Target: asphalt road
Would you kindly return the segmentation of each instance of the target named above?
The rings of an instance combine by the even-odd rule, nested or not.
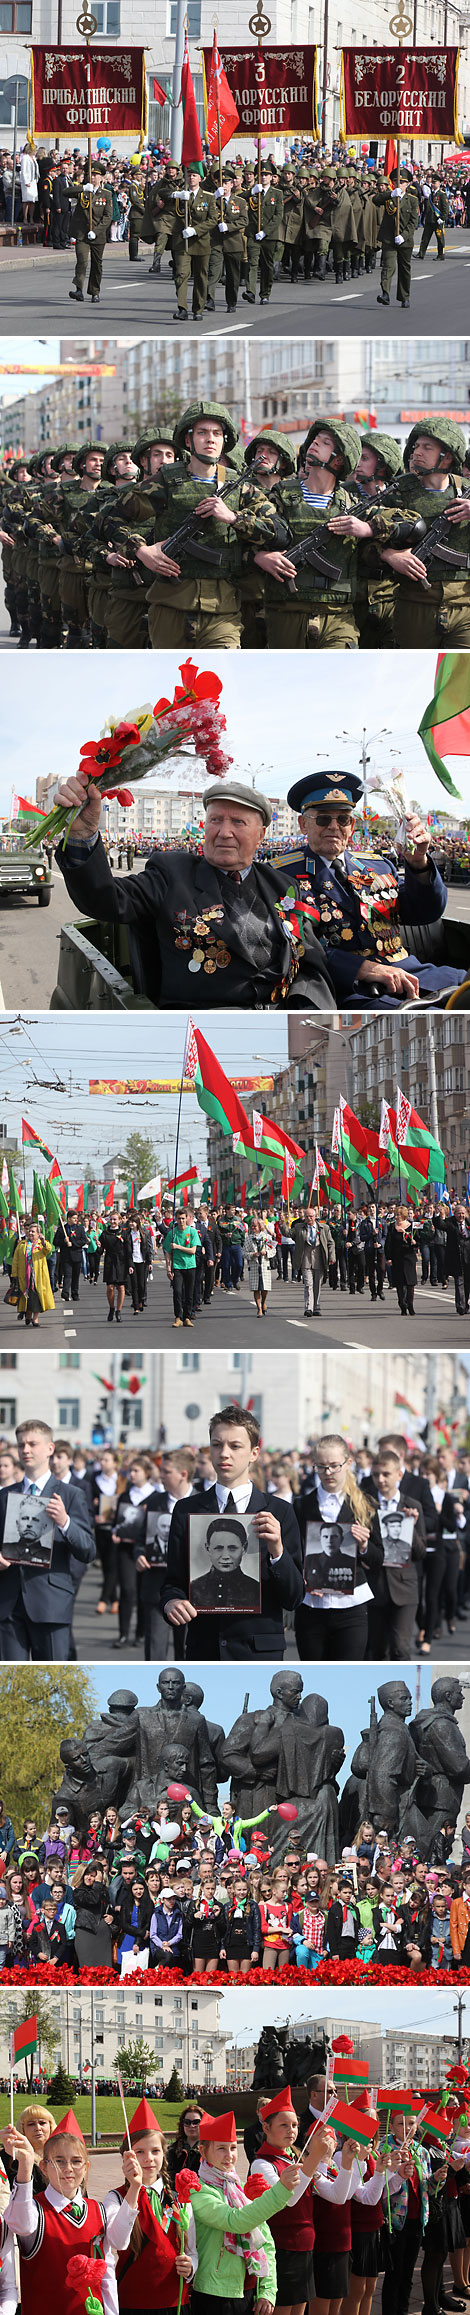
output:
[[[445,1291],[429,1286],[417,1288],[415,1317],[405,1319],[406,1335],[394,1292],[387,1289],[384,1302],[371,1303],[368,1286],[362,1295],[324,1289],[320,1316],[308,1319],[303,1316],[303,1292],[302,1285],[284,1284],[275,1277],[264,1322],[258,1318],[254,1300],[245,1282],[228,1296],[218,1288],[210,1305],[200,1311],[193,1324],[193,1348],[208,1350],[226,1349],[228,1341],[234,1351],[296,1348],[361,1350],[424,1349],[455,1350],[457,1330],[460,1350],[470,1352],[470,1312],[458,1331],[451,1281]],[[101,1279],[96,1287],[83,1279],[78,1303],[66,1305],[58,1295],[54,1311],[40,1316],[38,1327],[27,1332],[32,1352],[71,1346],[81,1350],[109,1349],[111,1330],[108,1324],[106,1293]],[[176,1348],[172,1298],[162,1261],[154,1270],[146,1309],[135,1317],[129,1299],[125,1299],[119,1334],[119,1350]],[[0,1347],[10,1349],[19,1341],[16,1312],[0,1298]],[[118,1340],[113,1331],[112,1346]]]
[[[269,305],[252,307],[240,297],[236,317],[227,315],[222,284],[217,288],[215,314],[206,314],[198,327],[211,333],[301,336],[376,334],[389,337],[392,317],[394,334],[457,334],[469,297],[464,275],[470,264],[470,233],[466,230],[449,234],[445,261],[438,262],[431,245],[423,262],[414,260],[410,308],[404,311],[394,298],[389,309],[376,304],[381,282],[378,263],[373,274],[337,286],[331,274],[323,284],[316,280],[294,286],[283,278],[274,284]],[[74,251],[58,253],[24,250],[0,256],[2,284],[2,325],[5,333],[62,334],[79,326],[80,306],[70,311],[69,294],[73,278]],[[169,267],[164,260],[161,276],[148,278],[152,252],[147,249],[137,265],[130,265],[127,245],[113,244],[106,248],[99,310],[100,328],[120,334],[152,329],[159,334],[175,327],[175,292]],[[85,299],[81,325],[84,332],[95,323],[91,301]],[[184,326],[186,334],[194,328],[191,320]]]
[[[58,972],[60,924],[74,921],[75,913],[58,870],[53,870],[52,896],[48,910],[40,910],[34,900],[5,899],[0,896],[0,1001],[6,1009],[33,1005],[48,1011]],[[450,889],[447,914],[452,919],[470,920],[470,886]],[[139,863],[135,873],[143,872]]]

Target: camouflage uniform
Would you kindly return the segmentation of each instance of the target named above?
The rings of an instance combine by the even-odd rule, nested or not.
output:
[[[394,620],[395,641],[399,648],[417,649],[442,645],[466,649],[470,646],[470,521],[449,526],[448,544],[462,556],[462,569],[451,570],[436,555],[427,566],[428,585],[425,591],[420,582],[400,576],[397,587]],[[404,449],[405,474],[398,478],[388,500],[387,515],[391,532],[387,543],[393,546],[393,526],[396,519],[417,516],[424,520],[428,529],[462,494],[461,468],[465,449],[463,432],[451,419],[431,416],[413,426]],[[422,480],[408,471],[413,446],[420,434],[431,436],[453,455],[446,492],[426,488]],[[412,544],[419,558],[419,535]]]
[[[234,472],[232,489],[223,493],[237,517],[237,527],[230,525],[226,533],[218,520],[205,519],[200,537],[217,553],[218,568],[197,566],[197,560],[183,549],[177,554],[181,575],[177,582],[161,573],[151,579],[148,601],[149,634],[152,648],[205,642],[232,649],[240,648],[242,549],[252,542],[254,547],[275,540],[276,526],[267,498],[246,479]],[[220,485],[192,476],[182,455],[173,466],[164,468],[150,486],[145,512],[152,515],[151,542],[169,539],[193,509]],[[219,404],[200,402],[183,413],[175,429],[175,450],[182,452],[186,435],[203,415],[219,419],[225,433],[224,463],[233,452],[237,436],[229,413]],[[136,553],[143,533],[137,529],[127,535],[128,551]]]
[[[395,648],[394,619],[395,603],[398,591],[398,578],[391,569],[381,562],[375,544],[361,541],[357,565],[355,611],[362,649]],[[375,431],[362,437],[362,444],[367,443],[377,455],[381,463],[386,488],[403,470],[401,450],[393,438]],[[353,485],[353,495],[357,488],[357,513],[367,519],[367,502],[373,497],[379,511],[383,503],[383,489],[374,481],[360,491],[358,484]]]
[[[98,483],[86,489],[81,478],[87,454],[94,449],[105,451],[106,445],[89,443],[80,450],[75,459],[76,481],[67,486],[66,492],[62,492],[61,523],[62,551],[59,578],[62,624],[67,630],[66,649],[75,649],[89,643],[88,622],[88,584],[91,573],[91,564],[88,553],[88,531],[92,518],[96,516],[98,492],[104,497],[107,487]]]
[[[275,487],[271,503],[288,527],[288,536],[282,549],[288,557],[290,543],[295,544],[311,533],[324,528],[325,554],[340,567],[340,579],[332,585],[307,566],[297,571],[295,596],[289,592],[287,583],[277,582],[273,576],[265,574],[266,625],[269,649],[355,649],[359,640],[354,608],[357,561],[357,541],[353,538],[340,538],[329,532],[327,527],[333,514],[355,512],[354,502],[342,479],[337,481],[327,508],[320,509],[309,505],[303,495],[300,478],[292,476]],[[312,439],[326,425],[332,434],[336,450],[341,451],[344,477],[353,476],[360,457],[360,437],[351,425],[319,417],[310,428],[301,450],[302,464]]]
[[[43,648],[60,648],[62,637],[62,617],[60,591],[60,563],[62,550],[61,545],[55,544],[51,532],[58,536],[61,531],[62,512],[67,500],[67,485],[71,485],[73,478],[62,472],[62,463],[67,456],[77,456],[79,446],[75,444],[63,444],[54,455],[53,464],[59,479],[59,485],[52,509],[47,510],[47,519],[40,528],[38,558],[38,575],[41,611],[41,644]]]
[[[246,650],[267,648],[264,575],[251,556],[247,554],[243,559],[241,586],[242,614],[242,648]],[[273,446],[282,460],[285,474],[296,474],[296,455],[293,445],[288,438],[270,429],[264,429],[252,438],[245,453],[245,468],[250,472],[254,465],[257,449],[260,442]],[[261,485],[264,493],[269,497],[276,484],[275,470],[269,476],[261,478]]]

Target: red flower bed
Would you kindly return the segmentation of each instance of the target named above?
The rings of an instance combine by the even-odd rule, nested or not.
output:
[[[275,1973],[253,1968],[243,1979],[232,1980],[225,1970],[217,1972],[207,1978],[194,1973],[186,1978],[179,1969],[156,1969],[133,1973],[129,1986],[138,1985],[178,1986],[184,1983],[192,1986],[215,1985],[227,1988],[232,1983],[270,1988],[274,1985],[309,1986],[312,1990],[321,1985],[378,1985],[405,1986],[422,1985],[451,1987],[455,1981],[452,1972],[425,1969],[417,1973],[394,1966],[377,1969],[355,1961],[325,1960],[315,1972],[288,1966]],[[78,1979],[73,1969],[66,1966],[56,1968],[49,1963],[38,1963],[33,1967],[4,1969],[0,1973],[0,1983],[11,1985],[113,1985],[120,1983],[118,1973],[113,1969],[81,1969]],[[470,1986],[470,1969],[459,1968],[457,1983]]]

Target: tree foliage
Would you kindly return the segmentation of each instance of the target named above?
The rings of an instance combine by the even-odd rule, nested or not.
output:
[[[25,1817],[33,1816],[42,1830],[53,1792],[62,1781],[64,1771],[60,1757],[60,1743],[67,1738],[80,1737],[97,1709],[98,1701],[93,1681],[83,1665],[58,1665],[50,1668],[39,1664],[12,1663],[0,1665],[0,1775],[3,1801],[17,1832],[21,1832]]]
[[[142,2094],[145,2094],[146,2084],[150,2073],[155,2071],[155,2058],[150,2046],[142,2037],[137,2037],[134,2041],[130,2041],[118,2051],[117,2057],[113,2062],[113,2070],[120,2073],[124,2084],[140,2086]]]
[[[133,1180],[140,1189],[159,1169],[157,1156],[151,1139],[143,1136],[136,1131],[129,1135],[124,1150],[117,1155],[115,1162],[116,1173],[126,1179]]]
[[[175,2064],[174,2063],[169,2080],[165,2088],[164,2095],[167,2101],[171,2103],[178,2101],[184,2097],[184,2087]]]
[[[37,2020],[41,2062],[47,2068],[52,2064],[56,2048],[61,2039],[60,2016],[60,1996],[54,1994],[49,1999],[38,1990],[25,1989],[0,1995],[0,2037],[8,2039],[15,2028],[34,2015]],[[35,2050],[26,2061],[18,2060],[18,2070],[21,2075],[21,2067],[25,2062],[25,2087],[30,2087],[38,2067],[39,2051]]]

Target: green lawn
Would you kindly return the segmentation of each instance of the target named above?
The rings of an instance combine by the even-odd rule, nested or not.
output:
[[[96,2097],[96,2119],[97,2131],[103,2133],[120,2131],[123,2120],[120,2099],[109,2096]],[[166,2133],[175,2136],[181,2107],[187,2103],[186,2099],[173,2104],[156,2098],[151,2101]],[[73,2108],[84,2134],[91,2131],[91,2096],[76,2096]],[[0,2093],[0,2130],[10,2119],[10,2102],[7,2093]],[[29,2101],[27,2091],[14,2097],[14,2120],[18,2126],[20,2112]],[[137,2103],[139,2092],[126,2093],[126,2106],[129,2117]],[[52,2103],[50,2110],[58,2121],[65,2107]],[[42,2093],[40,2103],[48,2104],[46,2096]]]

